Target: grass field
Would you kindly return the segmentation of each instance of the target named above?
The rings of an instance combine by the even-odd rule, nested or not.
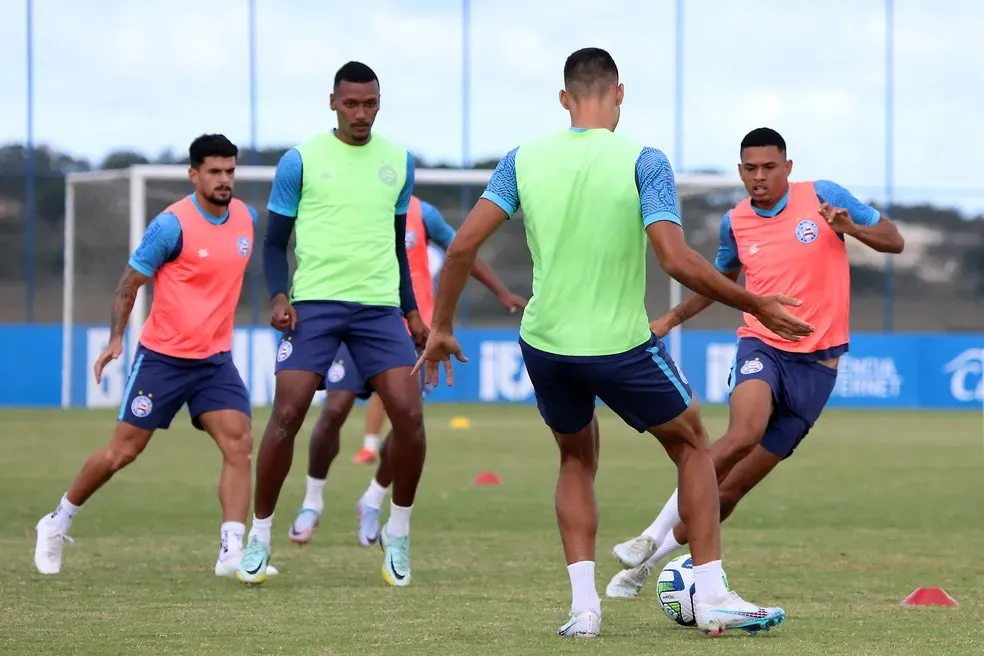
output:
[[[533,408],[429,406],[429,458],[413,519],[413,586],[390,590],[380,577],[381,552],[355,543],[353,503],[369,480],[370,470],[349,463],[361,439],[362,415],[354,414],[345,430],[343,452],[329,477],[326,514],[312,544],[300,549],[287,542],[286,531],[303,494],[308,421],[274,525],[273,561],[282,572],[257,589],[211,575],[218,546],[217,449],[180,416],[170,431],[158,435],[141,459],[102,490],[77,517],[60,576],[38,576],[32,566],[33,525],[56,504],[87,452],[103,442],[112,426],[112,412],[0,412],[0,547],[6,571],[0,579],[0,652],[22,654],[443,654],[754,654],[930,656],[984,653],[984,430],[981,415],[963,414],[828,412],[799,451],[743,503],[723,531],[725,564],[732,585],[748,600],[786,608],[789,620],[776,631],[751,638],[738,632],[714,641],[668,622],[655,601],[655,585],[647,586],[640,600],[603,600],[603,638],[575,643],[556,637],[555,630],[566,618],[570,591],[553,514],[556,449]],[[598,488],[601,513],[597,584],[600,592],[618,568],[610,554],[611,546],[646,527],[675,485],[672,468],[653,438],[636,436],[605,411]],[[898,603],[917,586],[941,585],[962,604],[959,608],[901,608]],[[501,487],[474,487],[473,475],[489,469],[502,476]],[[712,436],[723,431],[726,414],[716,409],[705,413]],[[472,419],[471,430],[450,430],[449,419],[457,413]],[[267,417],[256,417],[257,434]]]

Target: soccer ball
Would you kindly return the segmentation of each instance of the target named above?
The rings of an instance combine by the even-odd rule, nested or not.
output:
[[[657,581],[657,597],[663,610],[669,619],[683,626],[691,627],[696,625],[693,598],[696,589],[694,576],[692,558],[688,553],[670,561],[661,571]]]

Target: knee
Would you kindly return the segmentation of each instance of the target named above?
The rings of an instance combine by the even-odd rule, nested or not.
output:
[[[593,429],[577,435],[567,435],[557,441],[560,451],[561,468],[570,467],[583,467],[593,473],[598,469],[598,450],[596,446],[596,436]]]
[[[302,404],[292,401],[287,401],[274,407],[272,415],[273,420],[277,429],[275,433],[278,439],[293,439],[304,420],[306,409]]]
[[[756,427],[747,425],[740,425],[729,428],[723,437],[715,443],[714,458],[716,464],[720,463],[725,464],[737,462],[749,454],[761,440],[762,431]]]
[[[404,403],[398,403],[396,408],[387,408],[387,412],[394,429],[403,432],[411,431],[422,434],[423,426],[423,413],[422,402],[417,398]]]
[[[328,400],[326,404],[318,423],[320,429],[327,431],[334,427],[341,427],[350,411],[350,404]]]
[[[142,451],[142,446],[133,441],[126,441],[114,440],[107,448],[105,452],[105,457],[110,469],[114,472],[121,470],[135,461]]]
[[[222,440],[222,450],[224,458],[229,462],[233,464],[248,464],[251,459],[253,448],[253,438],[250,431],[247,429],[233,432]]]

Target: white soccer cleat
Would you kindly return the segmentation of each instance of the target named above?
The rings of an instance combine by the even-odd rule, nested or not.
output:
[[[39,573],[46,575],[52,575],[60,573],[64,544],[73,542],[72,538],[58,530],[46,515],[40,519],[36,526],[36,545],[34,555],[34,563]]]
[[[622,564],[625,568],[633,568],[638,567],[647,561],[657,550],[658,546],[654,540],[645,534],[616,545],[613,549],[613,554]]]
[[[558,629],[558,635],[562,637],[587,638],[592,638],[600,636],[601,618],[600,614],[590,611],[586,611],[575,615],[571,612],[571,619],[565,624]]]
[[[380,510],[368,506],[360,499],[356,505],[356,513],[358,521],[357,535],[359,543],[364,546],[370,546],[375,544],[379,539],[379,528]]]
[[[237,552],[232,552],[220,553],[219,557],[215,565],[215,575],[222,577],[232,577],[236,575],[244,553],[242,550]],[[268,564],[266,572],[267,576],[273,576],[279,573],[277,569],[272,565]]]
[[[644,564],[637,567],[622,570],[615,574],[606,588],[606,596],[610,598],[636,598],[652,573],[652,569],[648,565]]]
[[[291,542],[301,545],[307,544],[313,538],[313,533],[320,523],[320,512],[310,508],[303,508],[299,510],[297,515],[289,530],[289,538]]]
[[[729,629],[741,629],[752,635],[762,631],[768,631],[782,623],[785,618],[785,612],[780,608],[764,608],[743,600],[737,593],[732,591],[720,602],[713,604],[702,603],[694,600],[694,614],[698,628],[708,636],[719,636]]]

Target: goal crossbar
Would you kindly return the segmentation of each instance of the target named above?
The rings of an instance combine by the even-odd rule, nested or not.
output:
[[[130,253],[134,252],[144,236],[147,227],[146,188],[147,181],[178,181],[187,179],[189,169],[183,165],[157,165],[147,164],[107,170],[71,172],[66,177],[64,243],[62,362],[62,407],[69,407],[71,400],[71,380],[73,345],[73,319],[75,296],[76,187],[80,184],[119,181],[128,182],[129,218],[128,238]],[[493,171],[489,169],[422,168],[415,171],[415,183],[426,185],[465,186],[480,186],[488,184]],[[682,199],[716,191],[737,189],[741,184],[737,177],[729,175],[707,174],[678,174],[676,178],[678,198]],[[128,355],[133,350],[147,315],[147,294],[142,288],[136,296],[128,328]],[[276,169],[272,166],[239,166],[236,170],[236,180],[242,182],[272,182]],[[679,366],[681,359],[680,327],[671,332],[669,343],[671,356]],[[670,306],[680,303],[683,288],[672,278],[670,284]]]

